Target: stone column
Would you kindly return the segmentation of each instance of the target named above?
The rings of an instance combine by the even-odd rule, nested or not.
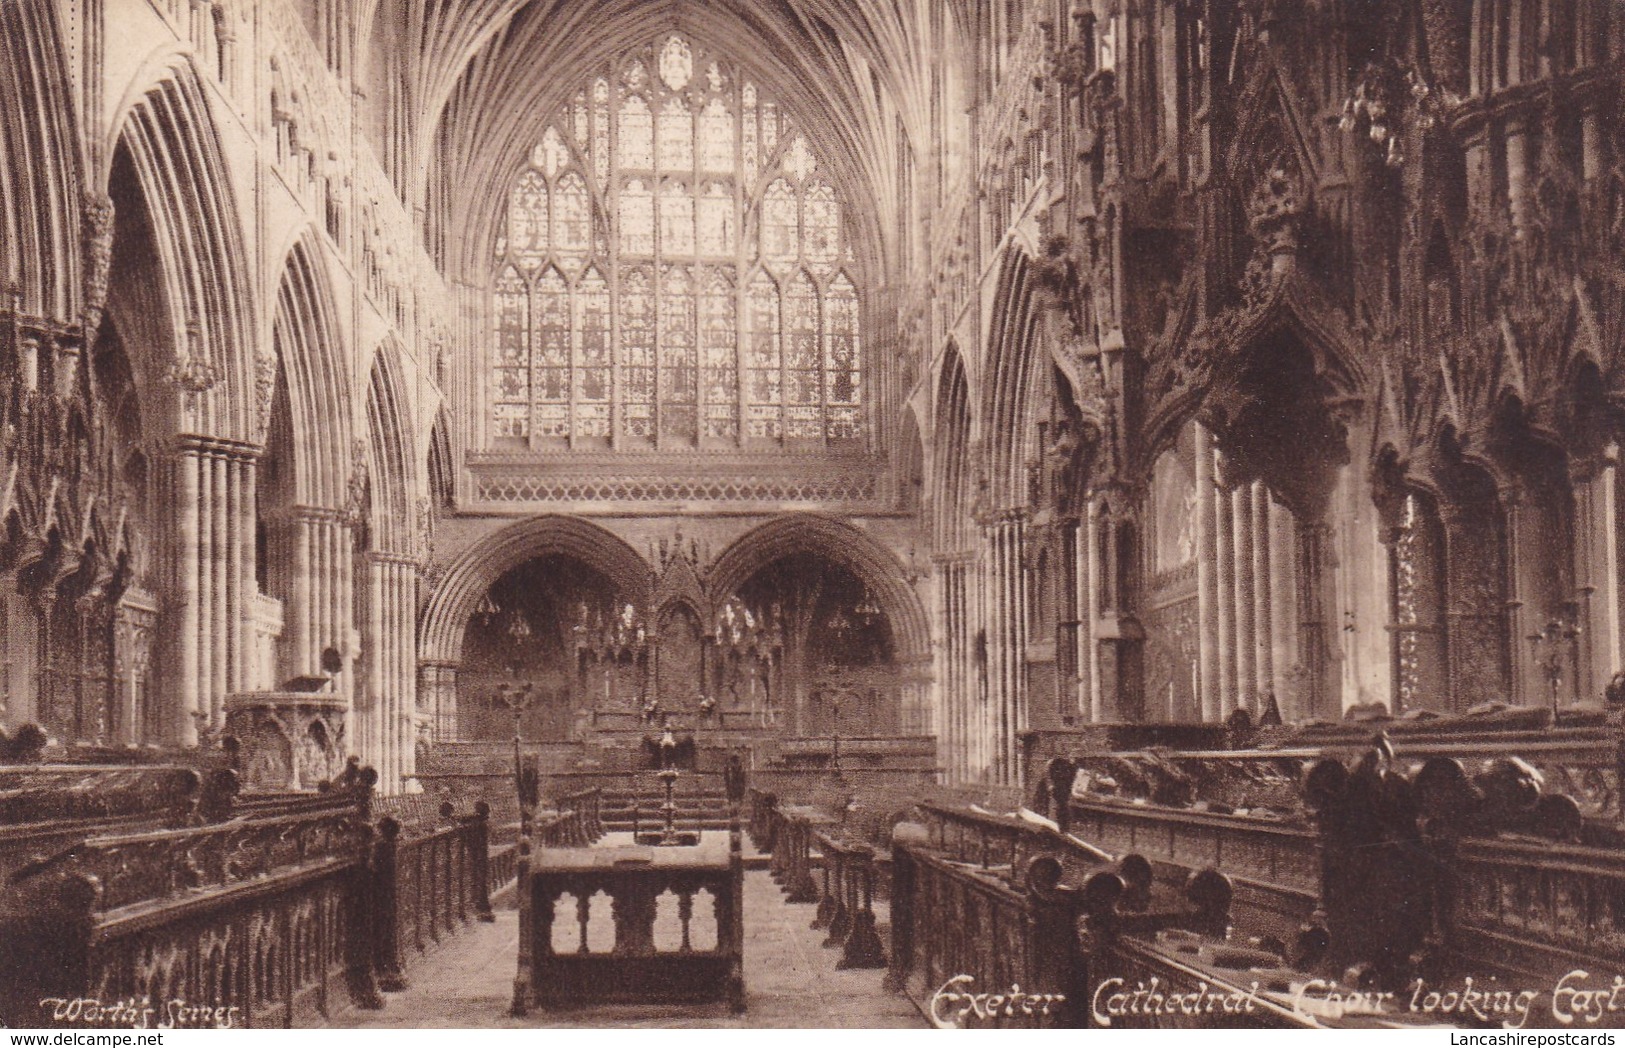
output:
[[[1237,681],[1235,696],[1236,706],[1257,712],[1255,619],[1256,603],[1254,572],[1254,532],[1252,483],[1241,483],[1231,490],[1230,497],[1234,550],[1235,594],[1235,652]]]
[[[244,523],[240,553],[242,568],[240,573],[242,633],[239,689],[244,688],[255,672],[260,659],[258,638],[252,624],[256,600],[259,594],[258,569],[258,517],[257,480],[259,448],[248,451],[243,467],[242,504],[242,519]],[[269,534],[266,553],[269,557]],[[282,683],[273,679],[273,685]]]
[[[1011,742],[1016,734],[1016,676],[1020,668],[1020,653],[1016,649],[1016,630],[1020,607],[1016,600],[1017,578],[1021,570],[1016,561],[1016,522],[1007,518],[999,527],[999,649],[1003,655],[999,663],[1001,670],[1001,694],[999,698],[999,719],[993,739],[998,745],[999,783],[1015,782],[1011,767]]]
[[[363,679],[356,682],[356,705],[360,714],[356,719],[364,733],[358,741],[362,754],[381,754],[385,732],[386,670],[382,641],[384,633],[385,598],[383,565],[377,553],[365,557],[367,593],[365,611],[366,635],[363,640],[365,654]],[[388,770],[380,766],[380,775],[386,775]]]
[[[1529,200],[1531,192],[1528,137],[1523,116],[1515,115],[1508,119],[1505,129],[1505,154],[1508,201],[1515,235],[1521,236],[1526,232],[1529,219]]]
[[[1622,651],[1621,569],[1618,462],[1611,459],[1590,486],[1592,510],[1590,532],[1596,539],[1589,582],[1593,589],[1588,603],[1590,632],[1593,638],[1591,656],[1593,694],[1606,685],[1614,672],[1625,669],[1625,655]]]
[[[988,700],[983,706],[983,722],[979,729],[984,745],[988,748],[984,755],[984,765],[995,782],[1003,774],[998,759],[999,715],[1003,700],[1004,685],[1003,604],[1003,566],[999,527],[995,524],[987,531],[988,566],[983,584],[984,628],[986,637]]]
[[[974,757],[973,772],[984,777],[992,771],[990,741],[994,724],[991,713],[995,702],[996,690],[994,683],[997,662],[995,628],[996,622],[991,605],[993,588],[992,580],[991,545],[984,541],[984,551],[977,561],[973,583],[975,591],[974,604],[978,611],[973,627],[973,659],[971,683],[972,693],[970,735]]]
[[[1074,705],[1075,713],[1086,719],[1090,717],[1092,706],[1093,629],[1091,580],[1089,568],[1088,529],[1086,519],[1072,528],[1069,555],[1073,558],[1074,572],[1073,616],[1076,622],[1073,639],[1075,686]]]
[[[1598,512],[1595,483],[1587,478],[1570,474],[1574,513],[1573,520],[1574,548],[1572,561],[1577,593],[1577,623],[1581,629],[1574,660],[1574,694],[1582,700],[1601,694],[1601,683],[1594,683],[1595,653],[1598,649],[1593,604],[1597,587],[1594,582],[1601,538],[1597,531]]]
[[[1268,504],[1268,522],[1271,567],[1270,594],[1271,629],[1274,650],[1272,660],[1274,671],[1273,686],[1281,706],[1283,718],[1290,720],[1301,715],[1302,710],[1294,690],[1293,671],[1300,661],[1297,644],[1297,582],[1295,566],[1295,524],[1291,512],[1271,499]]]
[[[172,723],[176,739],[184,746],[195,746],[198,740],[197,723],[193,714],[199,710],[202,697],[200,667],[201,588],[196,567],[200,549],[199,520],[202,462],[197,445],[183,443],[176,460],[178,497],[177,516],[177,599],[180,615],[179,629],[173,640],[178,657],[177,705]]]
[[[426,660],[419,662],[417,672],[418,705],[430,712],[434,726],[434,741],[439,742],[455,741],[461,737],[457,727],[457,696],[456,691],[457,663]]]
[[[418,712],[415,700],[412,673],[415,620],[415,602],[413,590],[415,583],[415,564],[408,556],[397,556],[392,566],[393,584],[392,618],[390,629],[393,658],[392,673],[398,708],[399,770],[404,785],[406,776],[415,772],[416,745],[418,737]]]
[[[1015,580],[1013,523],[1008,519],[1000,521],[995,530],[996,568],[996,599],[998,630],[996,646],[999,653],[998,690],[992,739],[997,747],[995,762],[997,782],[1006,783],[1012,780],[1010,758],[1011,742],[1014,732],[1015,676],[1019,654],[1015,649],[1016,617],[1020,610],[1014,606]]]
[[[1330,620],[1333,529],[1323,519],[1310,522],[1300,521],[1297,530],[1297,551],[1299,607],[1299,650],[1303,674],[1303,715],[1339,719],[1342,711],[1339,704],[1335,702],[1337,678],[1333,675],[1333,661],[1330,657]]]
[[[197,555],[185,568],[197,577],[198,620],[197,625],[198,698],[197,709],[207,715],[205,726],[212,727],[223,722],[215,670],[218,636],[215,632],[217,601],[215,567],[216,562],[215,469],[216,457],[205,443],[198,450],[199,491],[195,510],[198,534]]]
[[[1217,489],[1214,474],[1214,455],[1211,433],[1199,423],[1193,423],[1195,431],[1196,547],[1198,603],[1198,706],[1203,720],[1213,722],[1222,719],[1219,680],[1218,581],[1217,576]]]
[[[1089,719],[1093,724],[1104,720],[1104,692],[1100,669],[1100,614],[1103,602],[1103,573],[1100,555],[1101,543],[1100,503],[1092,498],[1088,504],[1084,540],[1086,547],[1086,571],[1088,582],[1085,611],[1083,618],[1087,640],[1086,650],[1089,699]]]
[[[312,663],[320,668],[324,651],[340,640],[338,625],[334,620],[333,595],[337,585],[336,568],[336,546],[340,536],[330,516],[325,514],[314,530],[316,539],[315,592],[312,610]]]
[[[1270,516],[1270,495],[1263,481],[1254,481],[1252,485],[1252,528],[1253,574],[1255,597],[1253,620],[1255,635],[1255,687],[1259,700],[1254,712],[1262,715],[1267,704],[1266,693],[1275,693],[1274,640],[1272,615],[1273,577]]]
[[[953,690],[953,725],[959,745],[955,757],[960,780],[969,779],[971,765],[969,723],[974,676],[973,671],[973,654],[974,632],[971,627],[970,564],[957,560],[949,569],[951,599],[950,604],[954,618],[954,650],[951,662],[954,675]]]
[[[232,693],[243,690],[246,677],[248,629],[245,624],[253,593],[244,580],[245,571],[252,579],[252,560],[245,561],[245,552],[251,555],[254,529],[252,502],[244,503],[245,489],[253,469],[252,458],[240,453],[231,458],[227,463],[229,500],[227,511],[229,521],[226,572],[228,601],[227,642],[227,692]]]
[[[1539,616],[1542,609],[1529,607],[1522,577],[1523,506],[1520,491],[1510,490],[1501,492],[1505,524],[1504,594],[1506,598],[1509,666],[1510,670],[1510,700],[1513,705],[1543,704],[1545,689],[1529,679],[1534,672],[1533,655],[1528,637],[1543,625]]]
[[[227,454],[218,448],[209,460],[213,475],[211,486],[212,502],[209,507],[213,538],[209,559],[203,567],[211,576],[210,590],[212,602],[208,643],[211,653],[212,684],[210,698],[210,727],[224,727],[224,698],[231,689],[231,622],[233,588],[229,565],[236,546],[233,541],[235,529],[230,509],[231,495]]]
[[[291,563],[293,575],[288,591],[292,599],[284,608],[283,664],[280,672],[284,678],[311,673],[316,669],[310,658],[312,604],[315,594],[312,584],[312,520],[304,514],[295,513],[289,523],[288,540],[291,544]]]
[[[936,646],[938,671],[937,678],[939,737],[946,752],[939,758],[948,770],[950,781],[961,781],[964,777],[962,766],[965,742],[959,723],[962,704],[960,700],[960,662],[964,654],[956,603],[955,565],[938,557],[934,563],[940,613],[939,640]]]
[[[1028,558],[1025,516],[1016,516],[1010,524],[1010,553],[1012,590],[1010,600],[1014,610],[1011,644],[1013,650],[1011,712],[1010,728],[1005,739],[1007,766],[1012,770],[1007,781],[1019,786],[1023,785],[1023,766],[1020,756],[1020,734],[1029,724],[1028,663],[1028,648],[1031,643],[1029,613],[1029,581],[1026,563]]]
[[[1236,641],[1236,610],[1234,519],[1232,501],[1223,490],[1215,488],[1215,554],[1218,699],[1218,719],[1222,720],[1236,707],[1238,699],[1238,683]],[[1216,483],[1221,482],[1224,474],[1221,453],[1215,452],[1214,472]]]

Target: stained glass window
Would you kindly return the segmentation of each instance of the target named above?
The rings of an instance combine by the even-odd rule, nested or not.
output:
[[[587,189],[581,177],[576,172],[569,172],[559,179],[554,192],[553,245],[561,256],[573,257],[586,254],[590,243],[590,213]]]
[[[731,173],[735,168],[734,143],[734,121],[732,113],[720,98],[712,98],[702,111],[700,134],[700,169],[708,173]]]
[[[527,437],[529,433],[529,379],[527,341],[529,322],[528,300],[525,282],[511,265],[499,274],[495,286],[494,321],[494,347],[491,390],[494,430],[498,437]]]
[[[576,294],[576,325],[579,336],[578,366],[575,371],[575,405],[574,436],[581,438],[605,438],[609,437],[612,363],[610,295],[607,284],[596,269],[589,269],[579,283]]]
[[[697,429],[697,379],[695,307],[696,301],[692,283],[683,267],[671,267],[663,276],[660,291],[659,396],[660,430],[662,437],[691,440]]]
[[[493,444],[500,447],[657,449],[799,444],[862,439],[861,300],[842,203],[813,145],[789,113],[723,59],[673,33],[607,62],[564,101],[541,133],[509,192],[506,218],[495,238],[489,390]]]
[[[692,257],[695,251],[694,198],[690,189],[685,185],[675,180],[667,180],[661,188],[660,212],[661,250],[664,257]]]
[[[559,270],[549,267],[534,289],[531,360],[532,364],[533,432],[542,437],[568,436],[571,357],[570,308],[567,285]]]
[[[509,246],[520,268],[530,270],[538,268],[545,256],[549,237],[548,224],[548,194],[545,181],[536,171],[527,171],[520,179],[515,189],[510,207]]]
[[[687,172],[692,168],[694,152],[694,124],[686,103],[679,95],[667,99],[662,108],[659,127],[659,164],[662,171],[673,172]]]
[[[653,436],[654,358],[655,351],[654,294],[646,269],[638,268],[623,274],[620,295],[621,318],[620,373],[621,408],[623,420],[622,431],[629,438],[649,438]]]
[[[770,260],[795,259],[798,247],[797,201],[795,194],[788,182],[780,178],[769,185],[764,202],[762,223],[763,255]]]
[[[756,106],[756,95],[754,85],[747,82],[742,90],[742,148],[741,163],[746,184],[755,184],[760,169],[759,163],[757,117]]]
[[[832,265],[839,257],[840,224],[839,209],[832,189],[826,185],[815,184],[806,189],[803,198],[803,248],[807,260],[817,265]]]
[[[735,219],[735,204],[731,190],[724,183],[710,182],[706,187],[699,201],[698,224],[698,245],[700,254],[708,256],[731,256],[735,251],[734,223]]]
[[[782,359],[780,350],[779,290],[767,273],[758,271],[749,288],[750,332],[746,359],[747,375],[747,432],[750,437],[777,439],[782,436]]]
[[[611,157],[610,145],[609,106],[610,89],[606,80],[598,79],[593,85],[593,121],[590,153],[596,182],[601,192],[607,192],[609,164]],[[578,139],[584,144],[588,139]]]
[[[860,346],[858,299],[855,287],[845,275],[840,275],[831,286],[825,301],[825,385],[826,423],[831,437],[856,437],[860,431],[859,418]]]
[[[704,437],[732,441],[738,437],[738,406],[737,331],[734,287],[720,270],[711,275],[701,300],[702,330],[701,355],[705,426]]]
[[[822,353],[819,344],[819,314],[817,294],[809,274],[802,272],[791,283],[785,294],[782,312],[783,322],[786,390],[783,397],[786,403],[785,434],[787,438],[805,439],[820,437],[821,421],[819,378]]]
[[[652,255],[654,248],[654,218],[652,193],[641,179],[632,179],[627,182],[621,193],[620,223],[622,252],[632,255]]]
[[[653,137],[652,118],[646,102],[640,95],[627,95],[622,102],[619,117],[619,163],[622,168],[647,170],[653,168]]]

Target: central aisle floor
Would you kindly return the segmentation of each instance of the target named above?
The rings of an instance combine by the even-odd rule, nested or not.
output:
[[[814,905],[784,903],[782,892],[765,871],[751,870],[745,874],[745,967],[748,1007],[744,1015],[731,1015],[724,1005],[614,1005],[555,1011],[536,1009],[524,1020],[508,1016],[517,950],[517,910],[498,909],[494,924],[472,923],[408,969],[409,989],[384,995],[388,1004],[380,1012],[348,1008],[333,1017],[332,1026],[347,1028],[536,1028],[559,1027],[664,1028],[921,1028],[927,1024],[910,1000],[882,988],[883,970],[837,971],[838,950],[820,946],[825,933],[809,929]],[[876,905],[884,939],[887,915],[883,904]]]

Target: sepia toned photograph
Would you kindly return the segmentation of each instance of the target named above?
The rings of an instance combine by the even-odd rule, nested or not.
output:
[[[1614,1045],[1625,1010],[1625,0],[0,0],[0,1022],[7,1045],[156,1046],[243,1029],[361,1030],[986,1029],[1450,1030],[1448,1044]]]

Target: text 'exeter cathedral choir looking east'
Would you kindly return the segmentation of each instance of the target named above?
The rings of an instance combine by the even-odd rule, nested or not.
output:
[[[722,981],[743,1008],[741,817],[794,900],[829,902],[846,964],[891,966],[888,984],[931,1009],[942,978],[1046,988],[1073,1009],[1034,1022],[1155,1022],[1171,1016],[1112,1011],[1104,977],[1171,976],[1250,928],[1257,971],[1370,972],[1372,990],[1473,974],[1462,958],[1545,987],[1561,960],[1625,955],[1625,10],[1616,0],[0,0],[0,924],[17,943],[48,943],[34,916],[67,908],[98,929],[26,984],[41,990],[235,1001],[256,1026],[367,1011],[404,984],[405,956],[519,885],[521,972],[513,1007],[567,986],[588,997],[607,969],[553,970],[548,934],[588,949],[590,884],[542,859],[620,833],[723,833],[733,813],[735,865],[657,886],[714,905],[717,971],[684,967],[670,986]],[[1345,1019],[1297,987],[1244,1021],[1287,1024]],[[1068,938],[1030,923],[1059,906],[1092,930]],[[616,957],[657,948],[616,917]]]

